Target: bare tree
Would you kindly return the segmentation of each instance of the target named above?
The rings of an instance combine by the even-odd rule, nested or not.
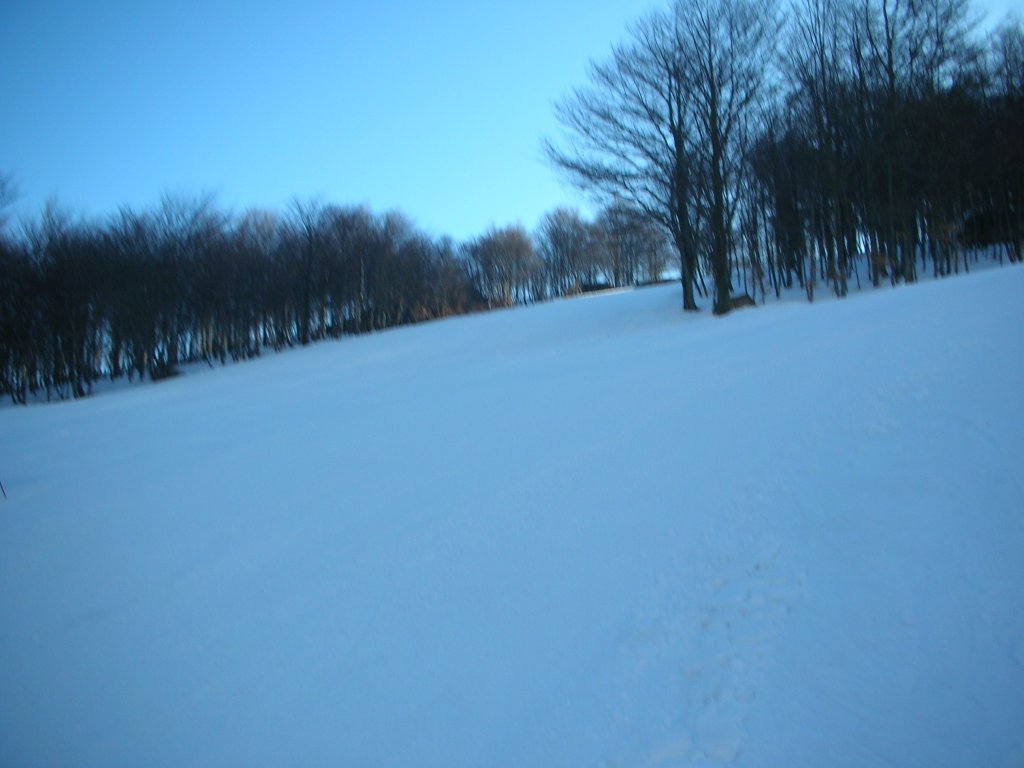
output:
[[[471,243],[467,249],[472,275],[480,294],[486,299],[489,307],[505,307],[534,300],[538,276],[543,273],[543,264],[536,254],[530,236],[523,227],[516,225],[498,229],[492,229]]]
[[[648,219],[634,209],[622,204],[603,208],[594,224],[595,236],[600,244],[598,249],[601,255],[607,283],[616,287],[631,285],[658,280],[665,266],[665,235]]]
[[[593,282],[595,262],[593,258],[592,226],[575,210],[560,208],[546,214],[541,222],[536,236],[539,253],[545,264],[550,293],[558,297],[576,293],[589,282]]]
[[[732,221],[738,194],[738,174],[742,164],[740,133],[748,128],[752,110],[764,93],[772,67],[780,21],[773,0],[676,0],[677,26],[682,30],[683,58],[694,118],[695,146],[703,168],[706,184],[703,195],[710,238],[710,261],[715,284],[714,312],[723,314],[731,308],[730,256]]]
[[[710,238],[709,256],[715,283],[714,312],[723,314],[731,308],[729,266],[732,218],[737,204],[737,175],[742,158],[739,136],[750,121],[750,113],[765,88],[780,24],[773,0],[675,0],[668,12],[653,13],[632,27],[630,43],[614,49],[610,61],[590,67],[591,87],[577,90],[555,110],[571,141],[565,150],[550,142],[545,145],[549,159],[576,183],[607,201],[624,201],[662,225],[671,236],[680,257],[684,310],[696,309],[693,292],[697,275],[698,231],[706,230]]]
[[[991,239],[1006,242],[1012,258],[1018,261],[1024,259],[1024,147],[1020,138],[1024,129],[1024,27],[1018,18],[1008,18],[1000,26],[993,40],[990,56],[994,91],[991,100],[995,115],[992,123],[991,140],[988,144],[994,160],[990,179],[992,206]]]
[[[822,274],[832,283],[834,292],[840,297],[846,294],[853,224],[843,167],[848,161],[849,143],[846,138],[849,111],[843,87],[849,81],[846,30],[853,11],[844,0],[798,0],[787,40],[786,71],[794,90],[792,101],[794,114],[810,150],[813,174],[808,181],[813,189],[813,204],[809,206],[812,240],[817,246]],[[808,297],[813,297],[813,282],[807,285]]]
[[[691,118],[691,95],[685,67],[681,13],[654,12],[631,27],[629,43],[614,48],[610,60],[590,65],[590,86],[576,89],[556,106],[556,115],[566,133],[564,147],[548,139],[543,146],[549,159],[568,179],[606,204],[626,202],[663,227],[670,236],[679,257],[684,310],[697,310],[694,292],[697,273],[695,150]]]

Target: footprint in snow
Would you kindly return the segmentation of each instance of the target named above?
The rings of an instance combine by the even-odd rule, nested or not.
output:
[[[656,629],[647,631],[646,638],[659,638],[656,667],[676,657],[675,673],[667,675],[675,689],[673,697],[676,709],[669,718],[670,734],[638,762],[651,766],[728,766],[742,754],[750,711],[757,705],[759,680],[774,656],[773,643],[803,588],[803,577],[788,571],[779,548],[741,564],[731,560],[716,568],[716,576],[687,595],[693,605],[679,606],[671,623],[663,618]]]

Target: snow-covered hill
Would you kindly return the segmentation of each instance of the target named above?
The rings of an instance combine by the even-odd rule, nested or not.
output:
[[[70,403],[0,410],[0,476],[10,498],[0,501],[0,766],[808,766],[1023,766],[1024,743],[1024,268],[1009,268],[822,305],[777,305],[717,319],[681,314],[675,285],[435,323],[321,346]]]

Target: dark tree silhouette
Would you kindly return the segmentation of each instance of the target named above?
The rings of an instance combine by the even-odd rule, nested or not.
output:
[[[606,203],[626,202],[663,227],[672,240],[679,258],[684,310],[697,310],[694,292],[698,272],[697,211],[697,163],[693,129],[692,98],[684,59],[681,9],[677,3],[671,12],[654,12],[631,27],[629,42],[614,48],[609,61],[591,64],[589,87],[578,88],[556,106],[556,114],[566,133],[562,144],[547,139],[544,144],[547,157],[573,183]]]
[[[738,198],[738,178],[741,159],[740,137],[763,90],[770,70],[779,23],[772,0],[674,0],[669,11],[651,14],[632,27],[629,44],[615,48],[609,62],[591,65],[591,87],[576,90],[555,109],[568,137],[568,149],[549,142],[545,145],[549,159],[575,183],[606,200],[625,201],[662,225],[675,243],[681,266],[684,309],[696,309],[694,287],[697,276],[698,233],[707,233],[709,261],[715,281],[714,312],[723,314],[731,309],[730,288],[731,225]]]

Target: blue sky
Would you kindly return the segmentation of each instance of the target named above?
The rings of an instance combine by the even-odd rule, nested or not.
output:
[[[540,137],[557,132],[550,105],[572,87],[584,83],[588,60],[604,57],[632,19],[660,4],[651,0],[519,0],[512,4],[449,0],[421,3],[381,0],[262,2],[180,0],[166,3],[108,0],[2,0],[0,14],[0,172],[13,173],[19,193],[17,212],[34,216],[49,197],[82,214],[107,215],[122,205],[149,206],[164,192],[191,194],[213,192],[225,208],[239,209],[254,205],[283,209],[293,197],[368,204],[377,211],[399,208],[429,232],[469,239],[491,226],[519,221],[531,229],[544,212],[562,204],[582,204],[578,194],[562,185],[540,155]]]

